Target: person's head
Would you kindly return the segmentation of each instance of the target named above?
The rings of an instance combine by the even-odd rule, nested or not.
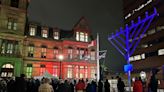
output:
[[[118,81],[122,81],[122,80],[119,76]]]
[[[50,83],[50,80],[47,78],[46,77],[43,81],[43,83]]]
[[[135,77],[135,81],[138,81],[140,79],[137,77]]]
[[[23,78],[25,77],[25,74],[21,74],[20,77]]]
[[[106,79],[106,82],[108,82],[108,79]]]
[[[153,68],[152,71],[152,75],[156,75],[159,71],[159,69],[155,68]]]

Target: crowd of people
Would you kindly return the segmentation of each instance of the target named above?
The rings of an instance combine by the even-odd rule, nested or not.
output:
[[[104,82],[101,80],[99,80],[99,82],[94,81],[96,80],[92,80],[84,79],[86,80],[80,79],[78,81],[73,79],[61,80],[63,79],[54,79],[42,78],[41,80],[37,79],[29,78],[31,79],[26,79],[24,74],[21,74],[21,76],[14,79],[13,78],[9,79],[0,79],[0,92],[113,92],[113,90],[111,90],[111,85],[107,78]],[[139,78],[136,78],[134,82],[132,84],[133,88],[133,92],[157,92],[157,89],[158,85],[157,80],[155,76],[155,73],[153,73],[150,77],[149,81],[147,84],[142,82],[143,81]],[[120,77],[116,77],[118,81],[117,82],[117,91],[120,92],[125,92],[125,86],[124,82]],[[144,91],[145,87],[144,85],[148,85],[148,90]]]

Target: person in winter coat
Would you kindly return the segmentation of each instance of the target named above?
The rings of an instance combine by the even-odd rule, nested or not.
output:
[[[75,88],[77,92],[84,92],[85,87],[85,83],[83,82],[81,81],[83,80],[78,80],[80,81],[76,84]]]
[[[135,81],[133,85],[133,92],[143,92],[143,86],[141,81],[137,78],[135,78]]]
[[[101,80],[99,80],[98,85],[98,92],[103,92],[103,84]]]
[[[16,77],[16,80],[14,84],[14,91],[12,92],[27,92],[27,82],[25,78],[25,74],[21,74],[21,76],[20,77]]]
[[[110,83],[109,83],[107,78],[104,85],[105,91],[106,92],[110,92]]]
[[[118,92],[124,92],[125,90],[124,89],[125,85],[121,78],[118,78],[118,81],[117,86]]]
[[[40,85],[39,88],[38,92],[54,92],[53,87],[48,83],[50,82],[48,78],[46,78],[43,80],[43,84]]]
[[[97,86],[96,82],[92,80],[91,85],[91,91],[89,92],[97,92]]]

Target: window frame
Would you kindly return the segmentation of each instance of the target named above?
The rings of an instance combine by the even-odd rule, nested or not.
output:
[[[48,29],[47,28],[43,28],[41,34],[42,32],[42,37],[44,38],[48,38]]]
[[[29,35],[31,36],[35,36],[36,34],[36,30],[38,29],[34,26],[30,26],[29,29]]]

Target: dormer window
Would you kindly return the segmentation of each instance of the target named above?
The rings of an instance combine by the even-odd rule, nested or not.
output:
[[[88,42],[88,33],[82,32],[76,32],[76,40],[79,41]]]
[[[79,41],[79,32],[76,32],[76,40]]]
[[[48,36],[48,30],[47,29],[43,29],[42,32],[42,37],[47,38]]]
[[[88,35],[89,34],[85,33],[85,42],[88,42]]]
[[[59,32],[55,31],[54,31],[53,35],[54,39],[58,40],[59,38]]]
[[[80,32],[80,41],[86,41],[84,40],[85,38],[84,33],[82,32]]]
[[[30,31],[29,29],[30,33],[30,36],[35,36],[36,32],[36,28],[34,27],[30,27]]]

